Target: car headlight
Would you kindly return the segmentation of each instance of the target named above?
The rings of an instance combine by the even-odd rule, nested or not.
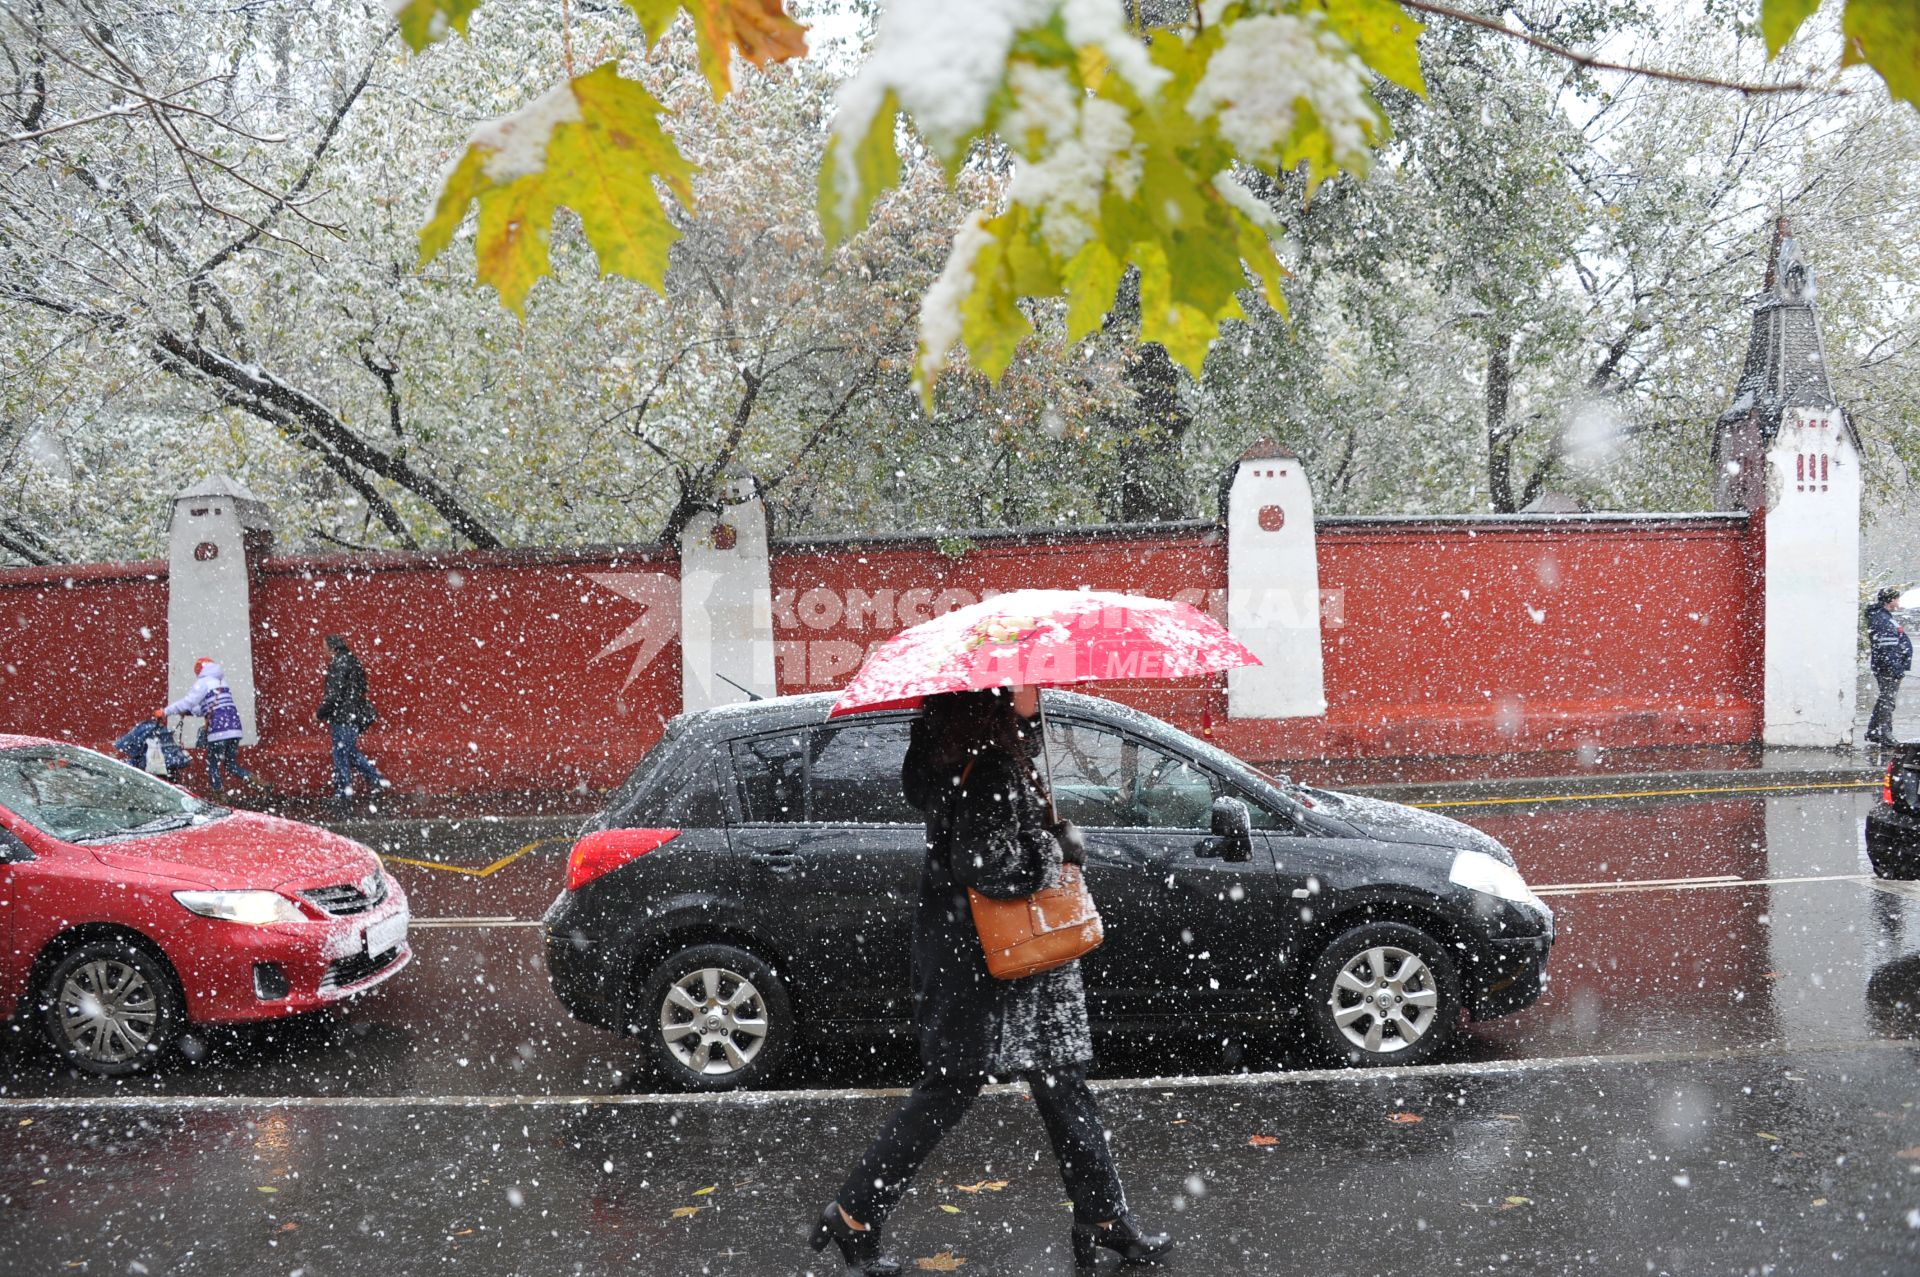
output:
[[[1546,906],[1527,885],[1517,869],[1486,853],[1473,850],[1463,850],[1456,853],[1449,876],[1451,882],[1468,889],[1518,904],[1526,904],[1547,913]]]
[[[180,891],[173,893],[176,900],[185,908],[198,915],[257,926],[275,923],[304,921],[305,917],[291,899],[269,890],[232,890],[228,891]]]

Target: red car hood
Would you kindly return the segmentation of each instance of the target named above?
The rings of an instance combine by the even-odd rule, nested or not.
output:
[[[197,827],[139,837],[91,848],[98,859],[109,867],[176,878],[212,889],[276,888],[354,882],[378,868],[378,859],[364,846],[314,826],[251,812],[236,813]]]

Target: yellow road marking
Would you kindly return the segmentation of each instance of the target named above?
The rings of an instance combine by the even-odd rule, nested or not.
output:
[[[1883,784],[1880,779],[1847,782],[1779,783],[1761,785],[1685,788],[1539,796],[1449,800],[1408,804],[1423,809],[1454,807],[1539,804],[1584,801],[1662,797],[1699,796],[1728,794],[1871,788]]]
[[[540,847],[564,839],[550,837],[534,840],[484,867],[478,868],[390,855],[381,857],[386,862],[403,864],[436,871],[480,878],[487,878]]]

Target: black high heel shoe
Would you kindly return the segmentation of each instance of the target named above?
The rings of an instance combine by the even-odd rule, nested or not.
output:
[[[1117,1252],[1123,1264],[1160,1264],[1174,1247],[1168,1233],[1143,1234],[1130,1215],[1122,1214],[1109,1226],[1075,1223],[1072,1230],[1072,1242],[1076,1266],[1083,1271],[1094,1266],[1098,1246]]]
[[[857,1230],[847,1223],[837,1202],[829,1202],[823,1209],[810,1238],[810,1247],[816,1251],[823,1251],[830,1240],[837,1244],[848,1269],[857,1271],[864,1277],[896,1277],[902,1271],[899,1263],[891,1257],[881,1253],[879,1229],[874,1226]]]

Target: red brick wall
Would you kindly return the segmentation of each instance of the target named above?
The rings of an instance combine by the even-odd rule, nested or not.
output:
[[[117,737],[167,702],[167,565],[161,562],[0,570],[0,731],[49,736],[104,749]]]
[[[1702,518],[1356,520],[1323,522],[1318,533],[1328,714],[1324,719],[1236,720],[1227,718],[1224,680],[1100,686],[1098,690],[1211,736],[1232,750],[1260,761],[1574,749],[1584,744],[1620,748],[1749,741],[1760,728],[1761,603],[1747,522],[1738,516]],[[1188,598],[1224,619],[1226,542],[1214,529],[1183,528],[1149,535],[1062,536],[1039,544],[989,537],[956,560],[926,541],[776,546],[772,573],[781,691],[839,687],[867,649],[902,625],[996,589],[1080,586]]]
[[[608,788],[623,778],[680,706],[680,664],[677,644],[671,643],[628,683],[636,646],[601,655],[604,648],[645,613],[645,608],[592,577],[658,574],[677,589],[678,562],[652,551],[617,554],[488,553],[278,558],[265,561],[256,586],[255,658],[262,740],[259,757],[277,785],[300,792],[323,792],[329,777],[328,735],[315,718],[327,661],[323,636],[342,633],[364,663],[380,721],[362,746],[396,785],[415,792],[493,792]],[[660,623],[678,627],[677,605]]]
[[[1319,528],[1328,711],[1325,719],[1229,720],[1222,679],[1098,687],[1259,761],[1747,742],[1759,735],[1762,646],[1757,527],[1738,517],[1334,521]],[[417,792],[602,789],[618,781],[680,707],[678,642],[634,674],[635,645],[606,650],[646,616],[635,583],[666,589],[662,626],[677,627],[677,561],[659,551],[532,552],[271,558],[259,565],[255,583],[259,758],[277,785],[317,793],[327,784],[327,737],[314,717],[326,661],[322,635],[344,633],[364,661],[383,721],[364,744],[401,787]],[[1226,550],[1218,529],[1189,525],[1154,531],[1123,530],[983,538],[955,557],[921,540],[776,543],[772,567],[777,672],[782,692],[841,686],[871,645],[905,625],[997,589],[1083,585],[1189,599],[1223,617]],[[104,744],[164,700],[166,586],[164,564],[0,571],[0,727]]]

